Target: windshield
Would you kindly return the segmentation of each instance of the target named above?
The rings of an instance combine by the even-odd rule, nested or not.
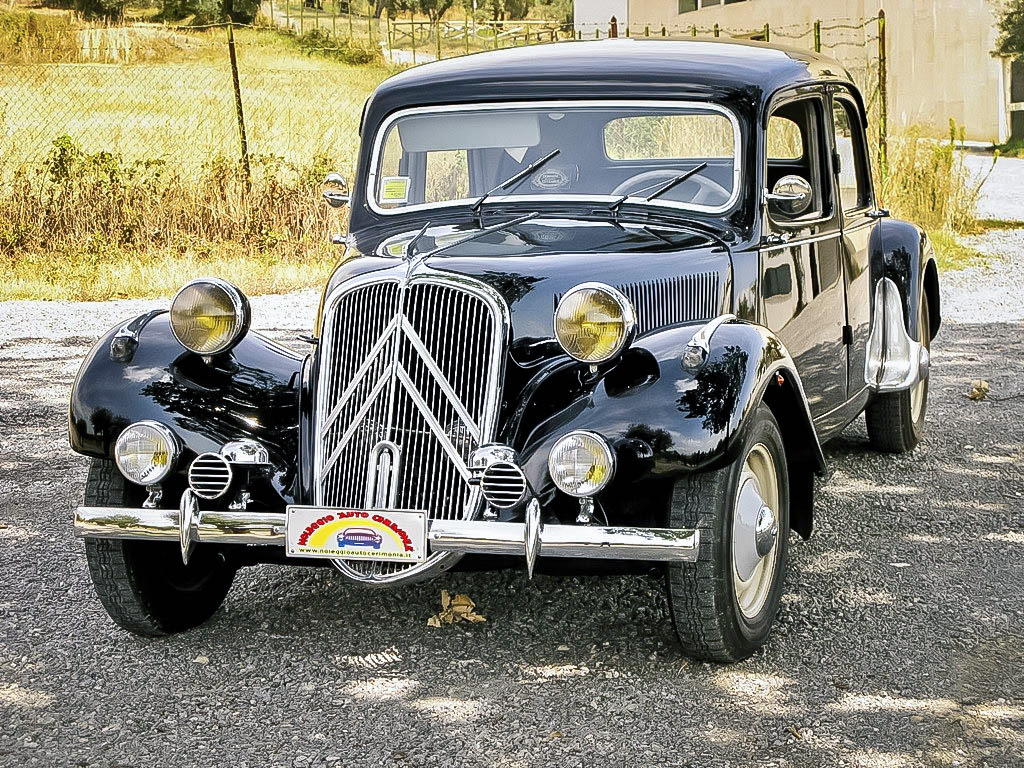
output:
[[[444,108],[401,113],[384,124],[378,136],[368,194],[372,208],[382,213],[441,205],[473,205],[486,195],[485,205],[512,200],[594,201],[595,197],[613,204],[625,197],[625,202],[720,212],[732,206],[738,193],[739,129],[735,118],[727,109],[704,103],[644,103],[636,104],[518,104]]]

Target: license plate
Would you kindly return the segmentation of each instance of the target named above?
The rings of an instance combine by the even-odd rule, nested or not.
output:
[[[300,506],[289,506],[286,510],[286,554],[291,557],[300,557],[417,563],[426,559],[427,516],[423,511],[355,510]]]

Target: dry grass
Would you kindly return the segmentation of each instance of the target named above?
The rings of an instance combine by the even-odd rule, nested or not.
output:
[[[967,168],[961,152],[956,151],[956,142],[964,131],[951,122],[949,142],[939,142],[926,138],[921,128],[911,128],[906,134],[889,139],[889,173],[879,188],[882,202],[897,217],[920,225],[930,233],[940,268],[947,270],[960,269],[984,261],[984,256],[978,251],[963,244],[957,237],[979,232],[981,228],[976,211],[985,177],[978,178]]]
[[[333,164],[320,155],[303,167],[290,167],[275,159],[256,160],[250,185],[238,165],[219,158],[209,162],[199,174],[180,175],[159,161],[130,163],[109,153],[85,153],[70,138],[56,141],[45,169],[18,172],[0,194],[0,266],[5,279],[0,284],[0,299],[29,298],[98,300],[123,296],[169,295],[187,278],[212,273],[232,279],[251,293],[277,292],[321,284],[337,255],[328,243],[329,233],[344,228],[344,222],[319,199],[319,181]]]
[[[132,43],[115,50],[140,52],[144,41],[161,41],[141,63],[81,63],[83,37],[69,27],[68,16],[52,22],[4,26],[11,40],[26,29],[44,30],[22,42],[17,62],[0,65],[0,103],[5,103],[0,151],[0,298],[83,299],[170,295],[188,278],[203,274],[219,274],[255,294],[321,285],[338,254],[328,235],[344,229],[344,222],[320,198],[320,181],[329,169],[351,175],[358,146],[358,121],[364,99],[390,71],[376,66],[352,66],[305,55],[292,38],[269,31],[239,30],[237,37],[241,84],[252,169],[251,187],[238,166],[237,124],[223,29],[189,34],[132,29]],[[87,30],[91,52],[107,51],[113,31]],[[37,55],[47,48],[75,63],[40,62]]]

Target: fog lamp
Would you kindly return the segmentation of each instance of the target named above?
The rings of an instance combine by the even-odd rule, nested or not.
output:
[[[216,355],[228,351],[238,343],[248,330],[250,319],[250,309],[248,301],[239,289],[227,282],[216,278],[207,278],[188,283],[177,293],[172,302],[170,314],[171,329],[176,339],[188,350],[206,356]]]
[[[129,425],[121,434],[115,444],[114,453],[115,461],[121,473],[131,482],[145,486],[157,483],[164,479],[172,469],[180,453],[180,441],[168,427],[155,421],[141,421]]]
[[[555,335],[562,348],[575,359],[592,364],[604,362],[616,356],[631,340],[635,327],[635,312],[628,298],[610,286],[599,283],[583,283],[573,288],[562,297],[557,306],[554,319]]]
[[[611,447],[603,437],[595,433],[587,431],[575,431],[567,434],[557,440],[549,453],[548,467],[551,478],[558,488],[569,495],[577,497],[591,496],[602,490],[612,479],[614,472],[614,453]]]

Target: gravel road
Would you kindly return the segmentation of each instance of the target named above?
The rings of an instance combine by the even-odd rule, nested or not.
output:
[[[819,489],[816,532],[809,542],[795,542],[779,623],[764,653],[729,668],[694,664],[679,655],[658,576],[539,576],[529,582],[523,572],[455,573],[429,583],[381,592],[359,590],[327,570],[264,566],[241,572],[223,608],[208,625],[171,639],[143,640],[114,629],[92,592],[81,544],[72,535],[70,517],[82,494],[86,462],[66,449],[66,395],[80,359],[98,331],[83,321],[44,341],[36,334],[9,335],[25,308],[2,307],[8,338],[0,344],[0,700],[0,766],[344,766],[537,765],[1018,766],[1024,747],[1024,492],[1022,399],[974,403],[963,397],[972,378],[988,378],[997,398],[1022,394],[1024,324],[949,325],[936,342],[928,440],[910,457],[881,456],[868,451],[862,421],[826,448],[834,476]],[[428,628],[442,588],[470,594],[487,623]]]
[[[537,576],[531,583],[522,571],[447,574],[437,581],[381,592],[356,589],[329,570],[262,566],[241,572],[222,610],[207,625],[172,639],[142,640],[114,628],[95,597],[70,515],[82,496],[86,463],[66,448],[66,401],[79,361],[101,332],[155,302],[0,304],[0,766],[464,766],[778,766],[903,768],[909,766],[1021,766],[1024,743],[1024,319],[1021,308],[1024,231],[987,234],[979,244],[1004,267],[943,276],[947,323],[934,346],[928,439],[912,456],[894,457],[871,453],[861,419],[825,449],[833,476],[819,487],[815,536],[795,542],[779,622],[764,652],[731,668],[694,664],[679,654],[658,574]],[[311,326],[317,295],[307,292],[254,299],[254,323],[282,342]],[[487,622],[428,628],[442,589],[470,595]],[[964,395],[975,377],[991,381],[992,400],[972,403]]]

